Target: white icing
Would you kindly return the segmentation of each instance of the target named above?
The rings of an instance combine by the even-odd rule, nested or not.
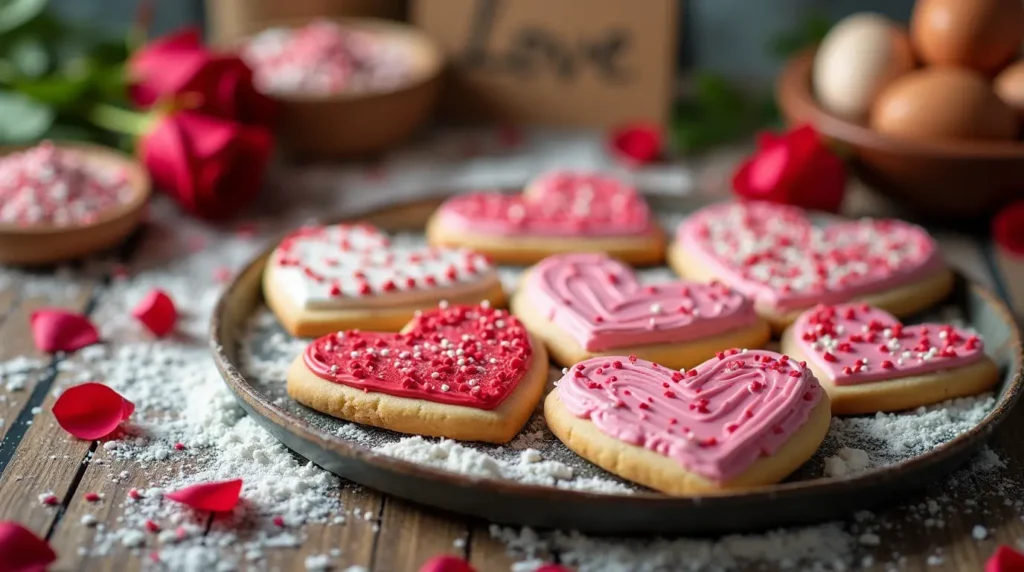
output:
[[[458,297],[484,283],[498,281],[496,270],[484,255],[465,249],[432,248],[398,242],[392,243],[386,235],[367,225],[335,225],[305,228],[285,239],[272,254],[268,268],[273,283],[301,309],[314,310],[410,305],[440,296]]]

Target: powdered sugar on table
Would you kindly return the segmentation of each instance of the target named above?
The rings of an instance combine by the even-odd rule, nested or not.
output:
[[[104,441],[86,460],[90,472],[135,491],[102,499],[124,513],[116,523],[98,524],[99,507],[89,506],[89,516],[60,526],[88,529],[79,551],[94,556],[127,549],[145,556],[143,566],[156,570],[206,570],[265,569],[270,552],[303,544],[310,524],[332,527],[354,526],[353,510],[339,502],[340,479],[292,454],[238,408],[215,367],[206,345],[208,319],[228,274],[266,245],[248,233],[212,229],[179,215],[165,200],[156,200],[151,225],[130,264],[111,273],[112,260],[101,260],[46,276],[0,269],[0,285],[20,281],[28,295],[66,292],[69,277],[120,275],[98,291],[92,316],[106,342],[55,363],[59,376],[53,392],[83,381],[102,380],[138,406],[125,432]],[[554,557],[580,570],[708,570],[756,565],[770,569],[847,569],[882,559],[898,566],[902,554],[872,555],[871,538],[894,534],[890,517],[863,513],[847,522],[712,539],[617,539],[493,526],[491,532],[517,560],[516,570],[531,570]],[[285,334],[263,308],[254,314],[245,333],[240,366],[251,382],[285,410],[315,423],[316,427],[382,453],[460,473],[611,494],[627,494],[636,488],[586,463],[551,437],[538,413],[514,441],[503,447],[410,437],[342,422],[300,407],[285,396],[283,382],[287,364],[308,343]],[[897,462],[922,453],[974,426],[992,408],[993,397],[983,396],[904,413],[836,420],[821,451],[794,478],[802,479],[823,476],[828,458],[837,457],[855,472]],[[978,503],[978,525],[985,511],[1005,506],[1018,517],[1024,505],[998,454],[986,449],[969,467],[932,486],[921,499],[900,509],[915,527],[941,528],[957,498]],[[193,483],[244,477],[243,503],[229,516],[213,520],[162,499],[162,493]],[[132,305],[157,286],[169,293],[184,311],[176,335],[153,341],[130,316]],[[279,213],[247,223],[259,237],[276,236],[309,220],[319,206]],[[20,358],[1,363],[0,399],[28,400],[18,389],[18,378],[49,364]],[[337,559],[314,554],[304,563],[312,570]],[[644,280],[669,279],[672,274],[663,269],[644,273]],[[512,284],[518,271],[503,268],[503,278]],[[297,204],[322,205],[314,196]],[[54,423],[46,410],[38,422]],[[159,532],[150,532],[147,521],[158,525]],[[408,234],[399,240],[423,240]],[[58,510],[39,504],[39,511]],[[943,560],[938,552],[929,561]]]

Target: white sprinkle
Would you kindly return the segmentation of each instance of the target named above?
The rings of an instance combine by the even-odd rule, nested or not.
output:
[[[975,525],[972,530],[972,534],[973,538],[980,541],[986,539],[988,535],[988,531],[984,526],[980,525]]]

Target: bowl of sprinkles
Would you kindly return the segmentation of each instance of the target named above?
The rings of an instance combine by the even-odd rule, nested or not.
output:
[[[437,45],[423,33],[405,24],[367,18],[336,19],[317,19],[298,25],[275,26],[242,40],[237,50],[253,70],[256,88],[281,103],[281,112],[277,127],[283,145],[296,155],[327,158],[363,156],[387,150],[410,136],[430,117],[439,93],[443,57]]]
[[[75,143],[57,143],[46,141],[31,147],[9,147],[0,149],[0,263],[29,265],[54,263],[73,259],[111,247],[122,241],[140,224],[150,192],[150,182],[144,170],[133,160],[115,151],[97,146]]]

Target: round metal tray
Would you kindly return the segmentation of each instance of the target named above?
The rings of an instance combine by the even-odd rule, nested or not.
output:
[[[500,523],[579,530],[592,533],[638,534],[661,533],[707,534],[753,530],[841,518],[852,512],[899,499],[957,467],[979,449],[990,434],[1007,416],[1022,390],[1021,340],[1011,313],[992,291],[958,277],[957,287],[943,306],[959,313],[967,326],[976,329],[986,341],[987,351],[1000,367],[1002,376],[993,407],[978,424],[943,444],[912,458],[843,479],[817,478],[790,481],[744,493],[681,498],[643,490],[627,494],[586,492],[500,479],[473,477],[395,458],[340,435],[330,418],[292,403],[245,376],[240,365],[241,337],[248,321],[262,306],[260,278],[273,244],[244,268],[222,295],[213,315],[210,333],[214,358],[222,375],[244,409],[291,450],[339,476],[395,496],[431,506]],[[371,223],[389,232],[420,230],[441,199],[428,199],[344,217]],[[656,213],[668,209],[683,213],[699,206],[689,199],[650,197]]]

